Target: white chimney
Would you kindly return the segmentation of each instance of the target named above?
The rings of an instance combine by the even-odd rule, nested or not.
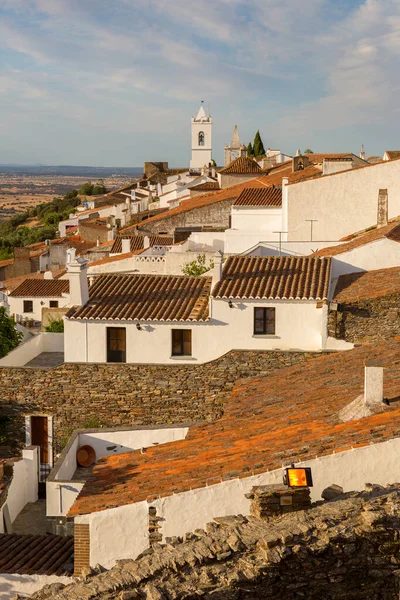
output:
[[[53,279],[53,275],[52,271],[45,271],[44,275],[44,279],[47,280],[51,280]]]
[[[383,367],[376,363],[370,362],[365,365],[364,394],[365,405],[370,408],[373,408],[383,403]]]
[[[76,249],[74,248],[68,248],[67,251],[67,264],[68,264],[74,261],[76,256]]]
[[[96,242],[96,246],[99,247],[100,245],[100,238],[98,235]]]
[[[130,252],[131,251],[130,244],[130,238],[122,238],[122,254],[125,254]]]
[[[150,248],[150,237],[148,236],[144,236],[143,241],[144,248]]]
[[[212,285],[214,286],[221,280],[222,276],[222,268],[223,254],[221,251],[217,251],[213,256],[214,268],[213,266],[212,277]]]
[[[68,261],[67,268],[70,290],[70,306],[83,306],[89,300],[89,295],[87,271],[89,262],[82,258],[75,258],[75,249],[71,249],[67,252],[74,251],[73,260]]]

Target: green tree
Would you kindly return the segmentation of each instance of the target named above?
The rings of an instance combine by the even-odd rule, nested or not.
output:
[[[189,276],[194,276],[196,277],[201,275],[210,270],[214,265],[211,260],[208,265],[206,264],[207,260],[205,254],[199,254],[195,260],[188,263],[182,268],[182,273]]]
[[[254,139],[253,150],[254,156],[256,157],[265,155],[265,149],[258,129],[257,131]]]
[[[46,332],[59,333],[64,333],[64,321],[61,317],[60,319],[49,319],[49,324],[45,327]]]
[[[247,147],[247,156],[249,157],[253,157],[254,155],[254,150],[252,145],[250,141]]]
[[[23,336],[21,332],[17,331],[15,322],[13,318],[8,316],[6,312],[5,308],[0,306],[0,358],[5,356],[19,344]]]
[[[94,195],[105,194],[107,191],[106,187],[104,185],[100,184],[96,184],[93,188],[92,195]]]
[[[304,150],[304,154],[313,154],[313,151],[311,149],[307,148],[308,149]]]
[[[88,182],[84,184],[79,188],[79,195],[91,196],[93,193],[94,185],[90,182]]]

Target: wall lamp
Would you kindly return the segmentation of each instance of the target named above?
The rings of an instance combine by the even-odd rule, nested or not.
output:
[[[228,304],[229,308],[233,308],[233,305],[232,300],[229,300]]]
[[[138,331],[139,329],[139,332],[142,328],[140,323],[136,323],[136,327]]]

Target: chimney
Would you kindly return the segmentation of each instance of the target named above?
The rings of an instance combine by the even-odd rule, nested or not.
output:
[[[80,257],[78,258],[75,257],[75,249],[70,249],[67,251],[68,257],[67,268],[70,290],[70,306],[83,306],[88,301],[89,296],[87,272],[88,262],[84,259]]]
[[[122,254],[125,254],[131,252],[130,242],[130,238],[122,238]]]
[[[143,245],[145,249],[148,248],[150,248],[150,237],[145,235],[143,239]]]
[[[383,367],[376,363],[370,362],[365,365],[364,394],[365,405],[369,408],[373,408],[383,403]]]
[[[96,245],[98,248],[100,245],[100,238],[101,237],[97,236]]]
[[[44,275],[44,279],[47,280],[51,280],[53,279],[53,275],[52,271],[45,271]]]
[[[212,285],[214,286],[221,280],[222,276],[222,271],[223,267],[222,266],[223,254],[221,251],[217,251],[213,256],[214,268],[213,266],[212,277]]]
[[[377,220],[377,226],[378,228],[386,226],[388,223],[388,189],[379,189],[378,199]]]

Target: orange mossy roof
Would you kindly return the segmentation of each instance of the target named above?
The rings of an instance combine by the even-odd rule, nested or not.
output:
[[[286,256],[282,257],[272,256],[261,257],[245,256],[230,256],[224,266],[221,280],[215,286],[211,295],[216,298],[280,299],[323,300],[327,298],[330,278],[331,258],[321,258]]]
[[[335,290],[335,294],[334,301],[341,303],[349,303],[356,302],[360,300],[370,299],[400,293],[400,267],[393,267],[384,269],[347,274],[339,277]]]
[[[378,360],[385,368],[384,397],[395,400],[400,396],[400,340],[396,338],[380,344],[368,345],[343,352],[323,355],[292,367],[276,371],[268,376],[236,382],[230,401],[225,405],[223,417],[213,423],[190,427],[186,439],[146,449],[144,455],[137,451],[101,458],[67,516],[89,513],[201,488],[228,480],[279,469],[284,465],[312,459],[355,447],[381,442],[400,436],[400,401],[386,406],[383,402],[372,416],[342,423],[338,416],[339,411],[363,393],[364,383],[364,364],[370,360]]]
[[[88,302],[83,306],[75,306],[65,315],[71,319],[107,320],[130,321],[134,320],[153,321],[204,321],[209,319],[209,299],[211,288],[211,277],[131,274],[133,275],[106,274],[98,277],[90,288],[89,293],[90,297]]]
[[[380,228],[375,227],[369,231],[360,232],[347,237],[344,242],[335,246],[320,249],[313,254],[313,256],[335,256],[352,250],[360,247],[366,244],[386,238],[396,242],[400,242],[400,222],[398,217],[397,219]]]

